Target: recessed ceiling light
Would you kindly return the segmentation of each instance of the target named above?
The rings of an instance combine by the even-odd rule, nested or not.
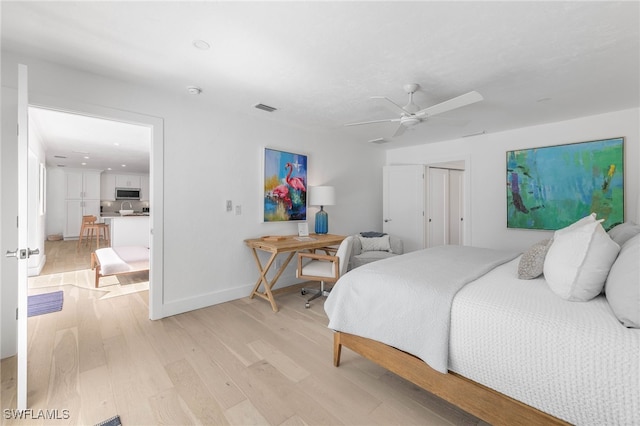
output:
[[[121,167],[126,167],[126,164],[122,164]]]
[[[82,162],[81,164],[82,166],[86,166],[88,164],[86,162]]]
[[[119,146],[120,144],[116,142],[114,144],[115,146]]]
[[[197,49],[203,50],[207,50],[211,47],[209,43],[203,40],[195,40],[194,39],[193,44]]]
[[[109,167],[106,169],[110,171],[113,169],[110,167]]]
[[[198,87],[194,86],[187,86],[186,90],[187,90],[189,94],[196,95],[200,95],[198,94],[202,93],[202,89]]]
[[[85,159],[89,159],[91,157],[87,156],[82,157]]]

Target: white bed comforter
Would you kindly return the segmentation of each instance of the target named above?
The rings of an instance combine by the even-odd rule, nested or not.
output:
[[[543,277],[532,280],[521,280],[517,278],[518,259],[514,259],[466,286],[456,296],[452,306],[450,346],[450,370],[573,424],[590,426],[619,425],[623,426],[640,425],[640,329],[625,328],[614,315],[603,294],[587,302],[572,302],[564,300],[553,293]]]
[[[373,339],[415,355],[439,372],[446,373],[448,368],[449,337],[451,304],[456,293],[466,284],[476,279],[496,267],[516,257],[518,253],[463,246],[443,246],[414,252],[368,264],[355,269],[340,278],[324,305],[329,318],[329,328]]]

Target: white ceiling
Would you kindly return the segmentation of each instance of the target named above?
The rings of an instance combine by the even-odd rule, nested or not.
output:
[[[356,143],[381,138],[391,141],[381,147],[392,148],[458,138],[479,132],[494,132],[640,106],[640,2],[603,2],[455,2],[266,2],[12,2],[2,1],[2,49],[18,51],[86,71],[162,90],[177,96],[190,96],[184,88],[191,85],[202,87],[204,102],[234,113],[265,116],[270,119],[313,129],[341,132]],[[403,105],[408,100],[402,85],[413,82],[422,86],[414,101],[423,108],[476,89],[484,96],[484,101],[437,116],[462,121],[465,125],[454,125],[448,120],[431,120],[394,139],[396,122],[344,128],[345,123],[398,117],[382,100],[371,100],[370,96],[386,96]],[[197,50],[192,43],[199,38],[212,44],[209,50]],[[260,102],[279,109],[271,114],[251,107]]]
[[[77,168],[97,169],[107,171],[122,172],[149,173],[150,159],[151,128],[144,126],[108,120],[82,115],[71,114],[54,110],[31,107],[29,111],[30,125],[34,126],[41,139],[46,146],[46,162],[49,166]]]

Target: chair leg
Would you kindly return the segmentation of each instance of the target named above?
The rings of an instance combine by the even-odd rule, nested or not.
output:
[[[301,294],[305,294],[309,292],[312,292],[313,294],[307,301],[305,304],[305,308],[309,308],[310,306],[310,302],[317,298],[321,297],[322,296],[328,296],[331,290],[332,289],[325,289],[325,285],[324,281],[320,281],[320,289],[312,289],[302,288],[301,290]]]

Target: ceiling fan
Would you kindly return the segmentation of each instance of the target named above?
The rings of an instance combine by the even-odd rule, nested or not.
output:
[[[426,108],[422,109],[413,102],[413,94],[421,87],[416,83],[404,84],[403,89],[409,94],[409,101],[407,105],[401,106],[385,96],[374,96],[370,99],[383,99],[391,103],[401,113],[399,118],[368,121],[345,124],[345,126],[352,126],[377,123],[386,122],[399,122],[400,124],[393,136],[400,136],[405,130],[423,122],[429,118],[442,113],[481,101],[484,99],[481,94],[475,91],[470,92]]]

